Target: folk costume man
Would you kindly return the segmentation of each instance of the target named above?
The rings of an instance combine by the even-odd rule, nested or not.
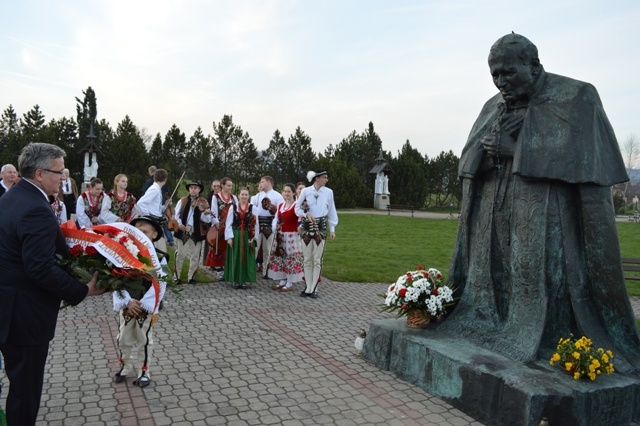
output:
[[[143,288],[138,292],[134,293],[126,291],[118,292],[113,292],[113,302],[114,310],[118,312],[119,332],[117,339],[121,368],[113,379],[115,383],[120,383],[126,380],[126,376],[134,370],[134,360],[140,364],[133,384],[144,388],[150,384],[150,363],[154,341],[153,336],[153,327],[158,318],[159,307],[166,290],[166,275],[163,271],[169,260],[168,254],[153,247],[152,243],[161,238],[163,231],[160,223],[163,218],[148,216],[139,216],[131,221],[130,225],[136,226],[149,240],[148,248],[151,253],[153,265],[158,279],[155,284],[149,281],[143,281]],[[115,227],[127,226],[119,223]]]
[[[57,146],[43,143],[32,143],[24,147],[18,159],[18,166],[23,178],[8,192],[0,198],[0,211],[12,213],[0,215],[0,313],[0,347],[5,363],[5,370],[10,382],[10,387],[6,402],[7,421],[9,425],[31,426],[35,424],[39,408],[49,345],[54,336],[61,301],[65,300],[75,306],[87,297],[102,294],[105,290],[97,290],[95,286],[97,273],[87,285],[76,280],[55,264],[56,255],[69,256],[64,237],[52,211],[48,198],[58,191],[62,177],[65,152]]]
[[[333,191],[325,186],[328,181],[328,174],[326,170],[321,169],[314,172],[310,171],[306,176],[312,185],[302,190],[300,196],[296,202],[296,214],[303,219],[300,229],[303,249],[305,290],[299,296],[318,298],[317,289],[322,270],[325,243],[328,230],[331,240],[335,239],[335,228],[339,222],[334,201]]]
[[[462,182],[463,198],[459,229],[449,276],[452,285],[462,296],[441,329],[444,333],[464,336],[518,361],[527,362],[552,352],[560,338],[572,334],[589,336],[595,347],[609,348],[615,353],[616,371],[638,376],[640,372],[640,342],[625,285],[617,236],[611,186],[628,180],[616,138],[595,88],[590,84],[546,72],[540,62],[536,46],[520,34],[510,34],[501,38],[491,47],[488,62],[493,81],[500,92],[486,102],[471,131],[460,160],[459,171]]]
[[[16,184],[19,179],[18,174],[16,169],[13,165],[9,164],[4,164],[0,170],[0,177],[2,178],[0,181],[0,196],[7,192],[12,186]]]
[[[74,179],[69,176],[69,169],[64,168],[63,175],[64,178],[61,182],[61,187],[58,196],[59,199],[64,202],[64,205],[71,207],[76,206],[78,195],[78,191],[76,183]],[[69,220],[72,212],[71,209],[67,209],[67,215],[66,220]]]
[[[80,197],[78,197],[76,205],[76,217],[79,227],[84,228],[102,223],[106,223],[101,218],[102,206],[105,195],[103,188],[103,182],[98,178],[92,178],[86,191],[82,193]]]
[[[260,183],[261,191],[257,194],[253,200],[257,210],[260,232],[257,238],[256,257],[261,251],[263,260],[262,271],[265,273],[263,278],[268,278],[267,274],[268,270],[268,262],[273,242],[274,236],[272,229],[272,224],[279,204],[284,202],[282,195],[273,189],[274,179],[270,176],[262,176]]]
[[[178,230],[175,234],[175,238],[177,242],[175,278],[178,283],[184,260],[188,258],[189,262],[188,279],[189,284],[196,284],[195,278],[195,274],[199,264],[202,244],[206,237],[207,230],[205,224],[210,224],[217,225],[218,221],[211,210],[209,204],[205,198],[200,196],[204,188],[202,184],[198,182],[190,182],[185,185],[190,195],[181,198],[176,205],[176,219],[178,223]]]

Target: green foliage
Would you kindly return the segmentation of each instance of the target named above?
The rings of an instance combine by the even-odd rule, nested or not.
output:
[[[185,135],[174,123],[165,136],[163,147],[163,152],[164,156],[163,160],[158,168],[163,168],[167,170],[170,176],[178,175],[179,177],[186,168],[186,150],[187,152],[186,137]]]
[[[389,182],[389,189],[392,196],[392,204],[410,205],[420,209],[425,203],[427,197],[426,176],[426,171],[427,167],[423,156],[416,149],[412,147],[408,139],[403,146],[396,159],[391,159],[389,162],[394,173],[393,178]]]
[[[113,178],[118,174],[123,173],[127,175],[128,181],[128,190],[136,195],[144,183],[147,177],[146,171],[149,164],[149,158],[142,137],[138,128],[134,125],[129,116],[125,116],[122,122],[118,124],[117,128],[112,140],[109,144],[109,156],[105,158],[103,170],[99,173],[104,182],[105,190],[111,190]]]
[[[626,203],[625,198],[623,193],[618,191],[614,191],[613,194],[613,199],[615,212],[619,214],[624,214],[626,209]]]
[[[186,156],[187,173],[191,179],[202,182],[206,189],[206,184],[211,178],[214,174],[212,155],[214,148],[212,138],[203,134],[202,130],[199,126],[190,138],[187,144],[188,148]]]

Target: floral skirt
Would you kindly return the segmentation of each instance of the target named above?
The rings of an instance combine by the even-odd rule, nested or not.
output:
[[[286,279],[289,282],[294,283],[302,280],[304,274],[303,267],[303,259],[301,241],[298,232],[278,232],[281,237],[281,245],[285,252],[277,255],[278,238],[274,238],[271,254],[269,261],[269,269],[268,274],[269,278],[276,280],[282,280]]]

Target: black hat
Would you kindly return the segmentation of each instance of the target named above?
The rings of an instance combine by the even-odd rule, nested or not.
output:
[[[139,216],[131,220],[130,224],[134,226],[139,221],[145,221],[150,223],[154,227],[157,232],[157,236],[153,240],[154,243],[159,240],[164,235],[163,229],[161,225],[163,218],[157,216],[147,215],[142,215],[144,216]]]
[[[314,182],[316,177],[324,175],[328,175],[328,172],[324,169],[318,169],[315,171],[310,171],[307,173],[307,177],[308,181],[313,183]]]
[[[193,181],[189,183],[184,184],[188,191],[189,189],[189,187],[192,186],[197,186],[200,188],[200,192],[201,194],[204,190],[204,186],[201,183],[196,181]]]

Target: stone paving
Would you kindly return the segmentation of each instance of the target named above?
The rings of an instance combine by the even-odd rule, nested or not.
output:
[[[75,308],[61,311],[56,337],[51,345],[38,424],[43,425],[320,425],[482,425],[448,404],[416,387],[370,365],[354,355],[353,342],[361,326],[367,328],[373,320],[390,316],[380,312],[377,305],[381,301],[376,295],[384,291],[387,284],[322,282],[319,299],[299,298],[298,291],[282,293],[271,290],[272,281],[260,280],[248,290],[234,290],[229,283],[202,283],[185,286],[181,303],[169,294],[156,329],[156,343],[151,366],[152,385],[142,389],[131,384],[132,378],[121,384],[112,383],[112,377],[118,370],[115,342],[117,327],[109,296],[93,298]],[[8,388],[6,377],[2,377],[3,389],[2,407]],[[640,304],[636,298],[633,306],[640,311]]]

